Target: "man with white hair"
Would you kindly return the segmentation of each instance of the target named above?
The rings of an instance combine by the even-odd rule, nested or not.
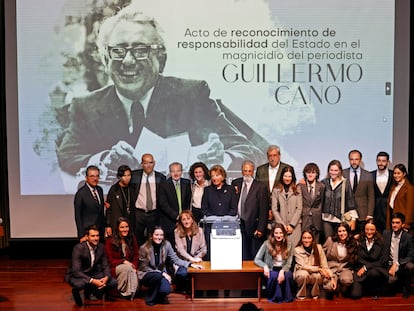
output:
[[[229,169],[238,167],[244,159],[261,160],[264,155],[260,148],[256,147],[247,137],[257,135],[241,120],[223,105],[210,98],[210,90],[206,82],[162,76],[166,62],[167,54],[159,25],[155,20],[137,11],[130,6],[121,10],[115,15],[105,20],[100,29],[97,42],[102,61],[113,83],[84,97],[74,99],[70,108],[70,125],[57,149],[58,160],[62,170],[73,176],[89,164],[96,164],[104,172],[114,175],[118,166],[124,164],[134,168],[139,164],[134,153],[137,144],[144,129],[163,139],[180,135],[187,134],[192,147],[203,146],[204,150],[198,152],[198,159],[208,164],[223,164]]]

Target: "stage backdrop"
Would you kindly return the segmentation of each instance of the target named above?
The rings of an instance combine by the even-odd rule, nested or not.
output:
[[[374,170],[377,151],[386,151],[393,155],[394,99],[394,82],[395,2],[390,0],[354,0],[276,1],[254,0],[232,1],[212,0],[124,1],[46,0],[18,0],[16,5],[18,116],[15,120],[18,125],[18,168],[8,169],[18,173],[16,177],[11,177],[11,183],[17,182],[10,195],[11,237],[59,237],[75,236],[75,228],[72,201],[79,183],[84,179],[82,167],[76,172],[68,172],[58,164],[56,149],[70,126],[68,114],[73,98],[85,96],[98,89],[112,84],[102,64],[95,45],[96,37],[103,19],[113,15],[122,7],[129,5],[155,19],[161,27],[166,48],[167,58],[163,76],[206,81],[211,91],[210,96],[247,139],[263,153],[256,159],[258,165],[266,162],[265,149],[269,143],[281,146],[282,160],[294,166],[299,178],[305,163],[316,162],[320,167],[324,178],[328,162],[333,159],[341,160],[344,167],[348,167],[347,152],[352,149],[362,150],[365,169]],[[197,147],[189,143],[189,132],[163,137],[145,129],[133,147],[138,163],[143,152],[153,152],[157,163],[156,170],[166,173],[172,160],[182,162],[186,171],[194,161],[200,160]],[[113,181],[102,172],[106,191]],[[231,178],[240,175],[237,170],[232,169]]]

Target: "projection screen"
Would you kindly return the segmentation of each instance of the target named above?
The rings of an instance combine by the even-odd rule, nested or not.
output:
[[[6,49],[7,115],[11,238],[47,238],[76,236],[73,207],[73,196],[84,177],[85,166],[94,163],[103,167],[101,184],[106,192],[116,180],[112,172],[117,165],[128,164],[138,169],[141,155],[147,152],[154,154],[158,171],[168,174],[168,164],[174,161],[182,162],[185,172],[195,160],[224,165],[229,172],[230,179],[239,176],[241,159],[235,159],[232,152],[240,146],[254,151],[244,154],[258,165],[266,162],[266,148],[270,143],[281,147],[282,161],[293,165],[299,178],[306,162],[317,162],[324,178],[329,160],[339,159],[344,167],[348,166],[347,154],[352,148],[362,151],[365,170],[375,170],[375,155],[380,151],[389,151],[393,163],[407,163],[408,147],[408,103],[409,1],[374,0],[358,1],[321,0],[309,1],[298,0],[282,1],[259,0],[225,1],[180,0],[154,1],[17,0],[6,3]],[[82,115],[74,113],[74,103],[89,102],[103,89],[117,91],[96,46],[96,42],[102,20],[116,14],[122,7],[152,17],[158,23],[164,43],[166,59],[160,79],[178,81],[175,92],[182,92],[190,85],[203,85],[204,93],[194,97],[188,112],[183,103],[157,84],[149,93],[147,115],[152,112],[155,93],[161,97],[157,119],[145,125],[136,140],[129,143],[135,160],[131,163],[112,163],[112,169],[102,165],[103,156],[116,142],[128,140],[120,132],[125,123],[102,120],[102,131],[110,133],[97,141],[93,140],[94,133],[79,131],[100,118],[99,110],[106,112],[115,102],[101,101],[98,109]],[[203,114],[205,104],[201,96],[218,111],[218,115]],[[234,141],[222,128],[218,118],[234,129]],[[221,147],[221,157],[211,153],[214,143]],[[172,116],[162,124],[163,106]]]

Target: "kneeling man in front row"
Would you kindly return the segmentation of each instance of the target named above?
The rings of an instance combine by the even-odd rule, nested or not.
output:
[[[69,283],[72,287],[72,292],[75,303],[79,306],[84,305],[80,294],[80,290],[84,290],[84,295],[85,299],[90,299],[92,294],[97,298],[102,298],[105,293],[110,289],[117,289],[117,281],[111,277],[110,269],[103,244],[99,243],[99,231],[96,225],[89,225],[86,230],[86,241],[80,243],[75,246],[72,253],[72,260],[71,265],[65,277],[65,281]]]

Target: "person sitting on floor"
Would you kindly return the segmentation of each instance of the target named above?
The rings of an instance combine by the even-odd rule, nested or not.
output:
[[[92,294],[97,298],[102,298],[106,291],[117,288],[117,281],[111,277],[110,269],[103,244],[99,243],[100,236],[98,227],[94,225],[87,226],[87,228],[85,233],[86,241],[79,243],[73,248],[71,264],[65,277],[65,281],[69,283],[72,287],[72,292],[75,303],[79,306],[84,305],[80,294],[80,290],[84,290],[84,295],[85,299],[90,299]]]
[[[318,299],[320,294],[320,286],[323,286],[324,289],[328,291],[334,291],[336,288],[336,282],[328,266],[326,257],[321,245],[317,243],[311,230],[305,230],[302,234],[301,240],[299,241],[298,245],[295,249],[295,256],[296,262],[294,270],[294,278],[298,286],[297,299],[302,300],[307,297],[306,289],[307,285],[312,285],[311,294],[313,299]]]
[[[361,233],[358,238],[358,255],[355,269],[354,280],[351,292],[351,298],[356,299],[362,298],[363,292],[371,292],[373,299],[378,299],[382,288],[384,288],[387,283],[388,277],[388,270],[387,272],[389,250],[387,250],[383,237],[377,230],[372,218],[365,223],[364,232]]]
[[[179,216],[174,233],[177,253],[178,257],[184,260],[190,261],[192,263],[198,263],[202,261],[204,256],[207,254],[207,247],[204,234],[203,229],[199,227],[192,212],[188,210],[184,210]],[[176,280],[177,290],[186,291],[189,284],[187,268],[183,266],[180,266],[176,274]]]
[[[267,286],[266,284],[268,299],[269,301],[278,303],[285,302],[292,302],[294,295],[292,290],[293,280],[293,276],[290,270],[292,263],[293,251],[291,243],[287,241],[287,233],[284,226],[276,222],[273,226],[268,238],[261,246],[254,260],[255,264],[264,268],[263,274],[267,279]]]
[[[105,247],[111,271],[112,276],[116,278],[118,283],[118,290],[122,298],[133,300],[138,287],[138,277],[137,273],[139,254],[138,256],[139,249],[138,244],[131,228],[130,228],[128,219],[124,217],[119,217],[116,224],[116,229],[113,233],[112,237],[108,237],[105,242]]]
[[[405,216],[403,213],[398,212],[391,215],[391,230],[386,230],[383,235],[387,250],[389,251],[389,265],[388,269],[389,279],[389,284],[395,289],[397,284],[402,286],[402,290],[403,298],[405,299],[409,298],[410,294],[411,281],[412,281],[414,273],[414,243],[412,237],[408,232],[404,230]]]
[[[181,260],[174,251],[169,241],[164,239],[164,232],[163,228],[159,226],[155,226],[146,243],[141,246],[139,252],[139,269],[138,274],[141,284],[150,288],[149,293],[145,299],[147,305],[152,306],[158,303],[167,304],[169,303],[167,297],[171,291],[171,286],[172,279],[171,275],[167,273],[167,265],[169,262],[178,266],[201,268],[201,266],[187,261]]]
[[[334,235],[328,237],[323,246],[327,259],[329,269],[333,272],[333,277],[340,285],[340,290],[343,295],[349,294],[349,289],[353,282],[354,266],[357,259],[357,243],[351,232],[351,227],[345,222],[341,222],[338,227]]]

